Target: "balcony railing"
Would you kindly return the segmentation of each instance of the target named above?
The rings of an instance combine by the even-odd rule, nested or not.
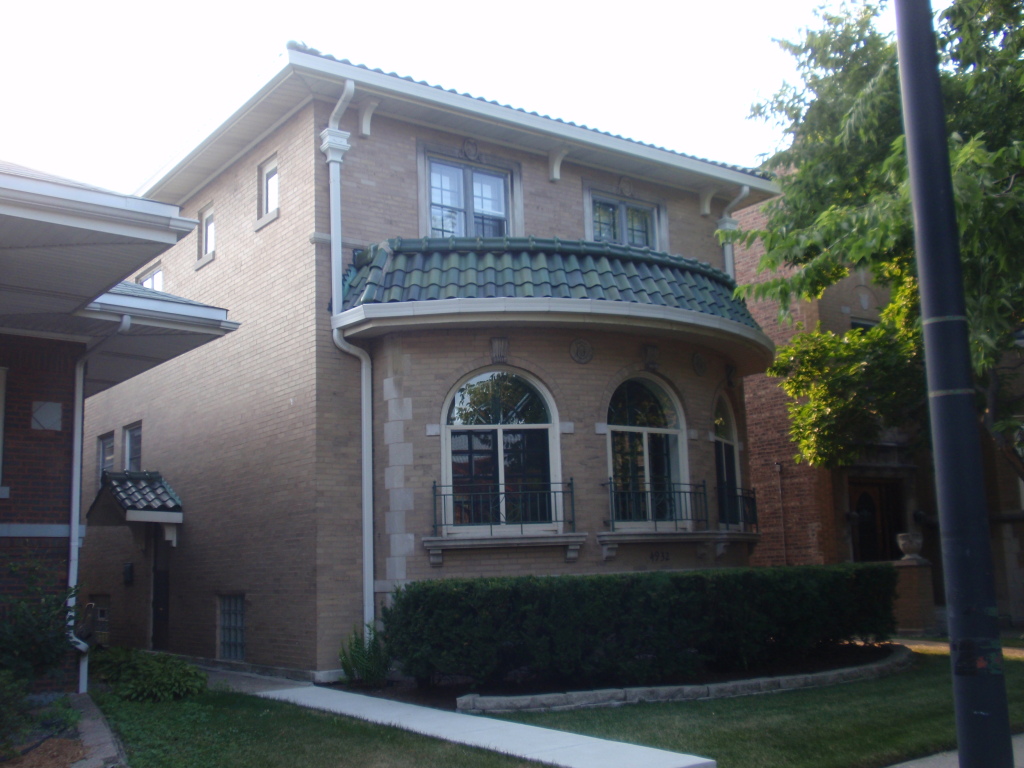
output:
[[[708,512],[706,483],[693,484],[685,483],[616,483],[612,478],[605,484],[608,489],[610,505],[610,529],[615,532],[617,526],[627,523],[651,523],[655,530],[677,531],[682,530],[707,530]]]
[[[755,490],[727,486],[718,486],[719,512],[718,529],[757,533],[758,528]]]
[[[446,485],[433,484],[434,510],[434,534],[440,536],[456,529],[460,531],[474,531],[489,534],[524,534],[558,529],[564,532],[574,532],[575,524],[573,482],[571,478],[567,483],[523,483],[507,484],[503,487],[496,484]]]

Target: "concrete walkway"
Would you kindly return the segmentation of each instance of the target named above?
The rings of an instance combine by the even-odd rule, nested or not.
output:
[[[683,754],[477,716],[456,713],[319,687],[305,686],[260,692],[261,697],[294,703],[298,705],[395,727],[432,737],[507,754],[520,758],[568,768],[715,768],[714,760]]]

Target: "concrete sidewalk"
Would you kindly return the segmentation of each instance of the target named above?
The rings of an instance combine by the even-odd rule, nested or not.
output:
[[[958,755],[957,751],[951,751],[898,764],[889,768],[959,768]],[[1018,734],[1012,737],[1014,759],[1013,764],[1015,768],[1024,768],[1024,734]]]

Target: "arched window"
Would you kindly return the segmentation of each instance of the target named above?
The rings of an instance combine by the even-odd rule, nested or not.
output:
[[[651,379],[629,379],[616,389],[609,404],[607,417],[609,441],[611,513],[613,526],[623,523],[650,523],[669,522],[676,525],[706,518],[706,508],[693,488],[687,484],[682,421],[678,408],[663,388]]]
[[[451,486],[440,495],[444,500],[446,524],[458,526],[536,525],[553,523],[557,518],[552,490],[552,455],[557,452],[551,409],[538,388],[524,377],[507,371],[492,371],[475,376],[460,386],[448,407],[446,429]]]
[[[731,408],[725,397],[719,397],[714,411],[715,459],[719,522],[719,527],[728,528],[744,527],[747,522],[746,496],[739,482],[739,472],[736,447],[737,443],[735,422]]]

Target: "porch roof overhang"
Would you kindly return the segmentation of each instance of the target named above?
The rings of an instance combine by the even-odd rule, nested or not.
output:
[[[160,175],[143,191],[148,197],[181,205],[209,181],[311,101],[320,99],[333,105],[339,101],[347,80],[355,85],[352,107],[360,116],[360,131],[370,134],[371,119],[383,116],[518,149],[536,154],[699,193],[706,199],[733,200],[745,186],[750,188],[743,205],[753,205],[780,194],[777,185],[758,171],[703,159],[593,129],[341,60],[295,44],[289,44],[287,63],[278,74],[198,146]]]
[[[181,217],[176,206],[108,191],[0,161],[0,334],[77,342],[88,348],[103,344],[89,360],[84,393],[89,396],[233,330],[238,324],[227,320],[227,311],[120,281],[124,276],[136,272],[191,231],[197,222]]]
[[[117,526],[135,523],[158,523],[163,530],[166,540],[176,546],[177,536],[177,526],[184,522],[183,505],[179,497],[159,472],[126,472],[118,473],[104,472],[100,488],[86,515],[89,526]]]
[[[775,346],[754,321],[743,302],[733,297],[735,285],[727,275],[707,265],[678,256],[602,243],[524,238],[492,239],[457,239],[392,240],[370,247],[346,275],[343,311],[332,318],[332,326],[351,339],[370,338],[387,333],[418,330],[493,327],[557,327],[596,331],[632,332],[661,337],[680,337],[712,347],[732,360],[740,376],[763,371],[772,361]]]

